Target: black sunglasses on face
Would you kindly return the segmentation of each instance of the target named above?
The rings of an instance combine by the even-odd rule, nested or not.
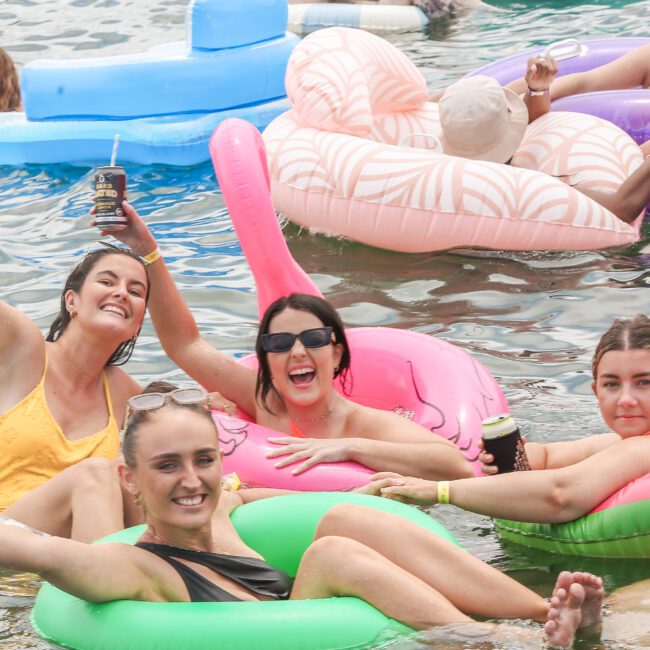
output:
[[[333,327],[322,327],[304,330],[297,334],[287,332],[273,333],[269,333],[262,335],[261,340],[262,347],[266,352],[273,353],[287,352],[292,348],[296,340],[299,339],[305,348],[317,348],[326,346],[332,342]]]

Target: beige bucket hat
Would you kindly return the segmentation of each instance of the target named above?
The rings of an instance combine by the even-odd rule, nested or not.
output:
[[[504,163],[511,159],[523,138],[529,119],[527,106],[521,98],[511,90],[501,87],[496,80],[485,76],[476,76],[460,80],[446,89],[439,102],[439,110],[442,133],[441,139],[444,153],[466,158]]]

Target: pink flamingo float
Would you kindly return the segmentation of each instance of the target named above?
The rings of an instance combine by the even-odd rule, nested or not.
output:
[[[360,403],[406,414],[433,432],[454,442],[479,471],[477,442],[482,418],[509,410],[503,394],[488,370],[462,350],[437,338],[414,332],[390,328],[372,327],[346,330],[352,354],[353,389],[350,397]],[[223,123],[213,134],[210,145],[212,158],[225,201],[257,285],[260,315],[276,297],[297,291],[321,295],[319,290],[291,257],[276,219],[269,192],[269,178],[263,142],[256,128],[243,120],[233,119]],[[646,475],[619,490],[586,516],[563,524],[538,524],[497,520],[497,526],[504,539],[558,553],[586,556],[644,558],[650,557],[650,475]],[[265,454],[273,448],[267,439],[275,433],[243,418],[231,417],[214,412],[225,456],[225,472],[236,471],[244,483],[300,490],[345,490],[365,483],[371,470],[353,463],[320,464],[295,477],[287,468],[277,469]],[[256,358],[249,356],[242,361],[254,367]]]
[[[352,354],[352,390],[348,397],[361,404],[393,411],[412,418],[431,431],[454,442],[479,472],[477,441],[480,436],[482,418],[509,410],[503,393],[490,373],[475,359],[458,347],[434,337],[411,331],[379,327],[361,327],[346,330]],[[252,124],[240,119],[229,119],[216,129],[210,141],[210,150],[216,174],[231,218],[256,282],[260,316],[276,298],[295,292],[323,295],[291,256],[279,226],[271,200],[269,178],[264,145],[260,134]],[[224,472],[235,472],[245,484],[301,490],[345,490],[366,483],[371,470],[355,463],[323,463],[295,477],[288,468],[276,469],[273,459],[266,459],[267,452],[275,448],[267,439],[277,433],[248,420],[242,412],[235,418],[216,411],[214,417],[219,429],[224,456]],[[255,368],[256,360],[252,354],[241,361]]]

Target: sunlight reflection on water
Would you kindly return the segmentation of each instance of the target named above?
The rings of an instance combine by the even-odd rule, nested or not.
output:
[[[338,309],[347,325],[385,325],[413,329],[448,339],[475,355],[500,380],[523,432],[531,439],[552,440],[578,437],[603,430],[590,389],[589,360],[597,339],[615,316],[630,316],[646,308],[648,275],[642,243],[627,249],[582,253],[508,253],[467,251],[438,254],[402,255],[320,237],[286,226],[285,233],[294,256]],[[218,348],[236,355],[252,350],[256,326],[256,303],[252,279],[208,164],[187,168],[129,166],[129,196],[153,229],[204,335]],[[97,235],[88,225],[91,170],[62,165],[48,167],[0,168],[0,297],[21,309],[43,329],[56,313],[63,279],[75,260],[90,248]],[[428,35],[402,34],[389,38],[421,67],[431,89],[439,88],[483,63],[525,48],[566,37],[647,36],[650,1],[579,4],[563,2],[497,2],[501,12],[479,9],[432,26]],[[140,0],[58,0],[48,3],[8,0],[0,5],[0,40],[20,66],[37,58],[77,58],[133,52],[184,37],[185,2]],[[604,570],[610,587],[642,576],[648,569],[586,560],[564,560],[510,546],[501,546],[488,519],[443,507],[435,512],[469,550],[546,592],[559,568]],[[8,648],[43,648],[27,621],[37,583],[26,577],[0,574],[0,644]],[[158,377],[184,377],[164,356],[148,321],[128,370],[142,383]],[[416,642],[398,642],[393,648],[443,647],[424,635]],[[460,649],[466,642],[452,637],[449,647]]]

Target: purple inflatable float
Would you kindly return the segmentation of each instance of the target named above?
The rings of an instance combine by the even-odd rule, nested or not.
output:
[[[558,76],[590,70],[610,62],[638,47],[650,43],[650,38],[612,38],[583,41],[569,40],[554,44],[547,48],[537,48],[504,58],[475,70],[467,76],[484,75],[495,78],[503,85],[523,76],[528,58],[535,55],[550,52],[559,62]],[[602,91],[564,97],[553,102],[553,110],[558,110],[585,113],[609,120],[625,131],[639,144],[650,139],[650,89],[635,88],[627,90]]]

